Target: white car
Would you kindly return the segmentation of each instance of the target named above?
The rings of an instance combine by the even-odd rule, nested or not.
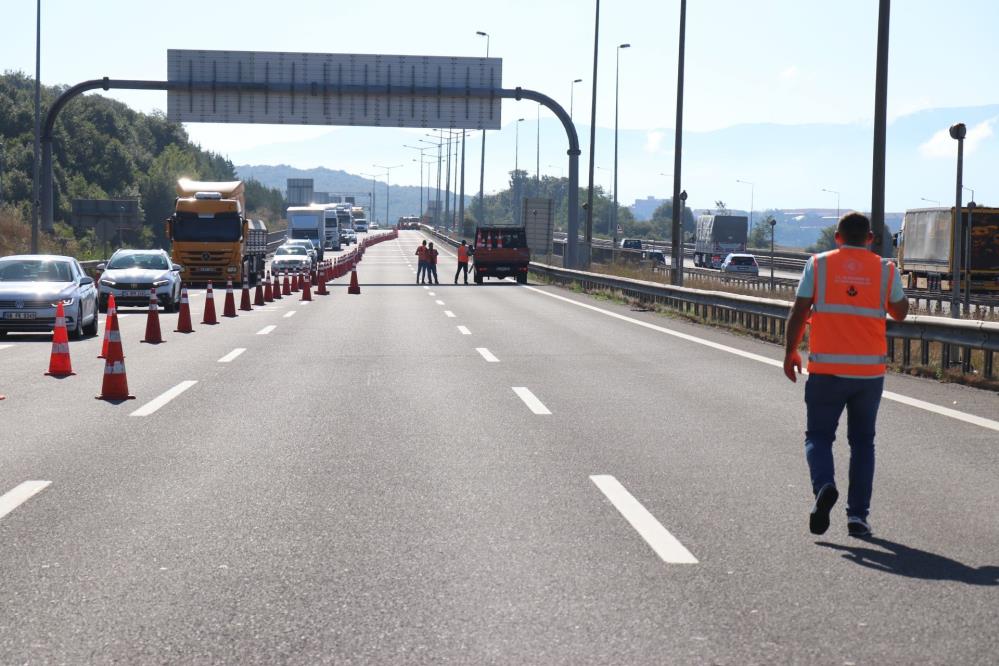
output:
[[[86,275],[77,260],[71,257],[54,255],[16,255],[0,258],[0,337],[5,337],[10,331],[43,332],[53,331],[58,303],[62,301],[68,334],[73,338],[97,334],[98,322],[97,291],[92,278]]]
[[[318,253],[316,248],[310,239],[287,239],[282,245],[281,247],[292,246],[297,246],[305,249],[310,259],[313,266],[318,262]]]
[[[371,222],[369,225],[369,230],[376,230],[380,228],[378,223],[376,222]]]
[[[722,264],[720,269],[722,273],[746,275],[757,277],[759,276],[759,266],[754,255],[742,253],[730,253],[726,257]]]
[[[182,267],[172,262],[168,254],[163,250],[118,249],[107,262],[97,265],[97,271],[101,273],[98,281],[99,301],[99,310],[106,313],[109,296],[113,294],[116,302],[116,306],[132,306],[147,307],[150,299],[150,290],[154,288],[158,302],[167,312],[176,312],[180,309],[182,282],[180,273]]]
[[[284,273],[310,270],[312,266],[312,261],[306,249],[299,245],[286,244],[276,248],[271,264],[271,273]]]

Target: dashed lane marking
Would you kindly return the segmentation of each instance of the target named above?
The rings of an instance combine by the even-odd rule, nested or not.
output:
[[[444,301],[440,300],[436,300],[435,303],[442,306],[445,305]]]
[[[21,483],[0,497],[0,520],[29,499],[43,490],[51,484],[51,481],[37,480],[30,480]]]
[[[453,318],[456,316],[453,312],[449,310],[445,310],[444,312],[445,316],[450,317],[448,318]]]
[[[267,335],[276,329],[276,325],[270,325],[263,328],[257,332],[257,335]]]
[[[456,327],[460,333],[464,335],[469,335],[471,334],[470,330],[467,327],[460,325]]]
[[[180,383],[131,413],[130,416],[148,416],[154,413],[197,383],[197,380],[185,380]]]
[[[611,475],[591,475],[590,479],[603,493],[613,505],[664,562],[678,564],[697,564],[698,560],[632,495]]]
[[[476,348],[476,351],[483,357],[485,361],[492,363],[498,363],[499,359],[494,355],[486,348]]]
[[[282,316],[285,318],[289,318],[295,315],[297,311],[293,311],[295,310],[287,312]]]
[[[14,346],[11,344],[0,344],[0,350],[8,348]]]
[[[520,286],[536,293],[636,325],[721,351],[779,368],[784,368],[781,361],[735,348],[646,322],[585,303],[577,301],[530,286]],[[888,391],[884,391],[882,395],[885,399],[991,430],[999,432],[999,421],[982,417]]]
[[[516,393],[532,412],[537,415],[551,415],[551,411],[526,387],[512,387],[512,390]]]
[[[246,348],[236,348],[218,360],[219,363],[230,363],[239,356],[246,351]]]

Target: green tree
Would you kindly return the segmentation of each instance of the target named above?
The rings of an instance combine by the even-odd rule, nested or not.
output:
[[[837,225],[831,225],[822,229],[819,237],[815,243],[807,248],[805,252],[814,253],[822,252],[834,249],[836,248],[835,236]]]
[[[770,224],[770,216],[764,216],[756,220],[751,230],[748,242],[748,246],[752,248],[764,248],[770,246],[772,228]]]

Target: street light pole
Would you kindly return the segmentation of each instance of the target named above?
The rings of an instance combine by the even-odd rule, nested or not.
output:
[[[485,159],[486,131],[482,130],[481,160],[480,171],[479,209],[478,222],[481,226],[485,224],[484,191],[484,173]],[[490,42],[490,38],[489,34],[482,31],[477,31],[476,35],[486,37],[487,44],[486,51],[486,57],[489,58]]]
[[[774,266],[775,244],[775,230],[776,220],[771,216],[769,219],[769,223],[771,227],[771,237],[770,260],[770,289],[772,293],[775,288]]]
[[[33,165],[32,206],[31,251],[34,255],[39,252],[40,200],[39,186],[40,180],[41,125],[40,120],[40,36],[41,0],[37,0],[36,5],[36,72],[34,94],[34,142]]]
[[[629,43],[619,44],[616,50],[615,102],[614,150],[613,191],[613,195],[611,221],[616,236],[618,210],[618,131],[619,125],[618,121],[619,115],[619,73],[620,51],[631,47]]]
[[[585,241],[585,258],[580,262],[584,268],[588,267],[590,261],[592,246],[593,220],[594,181],[595,163],[595,137],[597,94],[598,57],[599,49],[600,0],[595,1],[595,21],[591,108],[589,157],[588,188],[586,210]]]
[[[963,172],[963,158],[964,140],[966,136],[966,126],[962,122],[951,126],[949,130],[950,136],[958,142],[956,182],[955,209],[953,221],[954,227],[952,235],[952,275],[950,317],[955,318],[960,318],[960,287],[961,265],[960,249],[961,243],[960,224],[962,216]]]
[[[680,13],[678,47],[678,65],[675,132],[674,161],[672,204],[673,209],[672,240],[671,250],[672,258],[672,283],[677,286],[683,286],[683,247],[682,224],[682,206],[680,206],[680,215],[677,214],[677,202],[681,196],[682,125],[683,113],[684,67],[686,10],[686,0],[680,0]]]
[[[526,119],[520,117],[515,124],[515,157],[514,184],[514,220],[519,226],[520,220],[520,189],[519,166],[519,124]]]
[[[570,95],[570,121],[573,117],[574,95],[574,90],[575,84],[582,82],[582,78],[577,78],[572,81]]]
[[[387,227],[390,222],[390,217],[389,213],[390,209],[390,173],[392,169],[399,168],[405,165],[396,165],[387,167],[378,165],[372,165],[377,168],[386,170],[386,177],[387,181],[386,188],[386,214],[385,223]]]
[[[837,213],[836,215],[837,221],[840,217],[840,192],[831,190],[830,189],[822,188],[822,191],[828,193],[832,193],[836,195],[837,201]]]
[[[871,221],[872,231],[875,236],[875,243],[871,250],[883,257],[891,256],[890,246],[886,238],[884,217],[885,197],[886,144],[887,124],[887,89],[888,81],[890,0],[880,0],[877,39],[873,156]]]
[[[755,185],[753,182],[742,180],[737,179],[736,182],[744,184],[747,184],[751,186],[751,202],[749,214],[749,233],[753,232],[752,231],[753,225],[753,217],[754,197]]]

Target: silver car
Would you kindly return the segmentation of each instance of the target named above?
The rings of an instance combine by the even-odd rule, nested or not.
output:
[[[723,273],[746,275],[757,277],[759,276],[759,267],[754,255],[741,253],[731,253],[727,255],[720,268]]]
[[[281,247],[297,246],[305,248],[313,265],[318,262],[318,252],[310,239],[286,239]]]
[[[271,265],[271,272],[275,273],[303,271],[307,271],[311,269],[312,265],[312,261],[305,247],[298,245],[285,244],[276,249]]]
[[[55,255],[16,255],[0,258],[0,337],[5,337],[10,331],[47,332],[54,328],[57,304],[62,301],[69,335],[74,338],[97,334],[98,322],[97,290],[92,278],[86,275],[77,260],[71,257]]]
[[[106,312],[109,296],[114,295],[117,306],[148,306],[150,298],[150,290],[155,288],[158,303],[169,312],[179,311],[182,283],[180,272],[182,267],[172,262],[168,254],[163,250],[118,249],[107,263],[98,264],[97,269],[101,273],[98,283],[100,312]]]

